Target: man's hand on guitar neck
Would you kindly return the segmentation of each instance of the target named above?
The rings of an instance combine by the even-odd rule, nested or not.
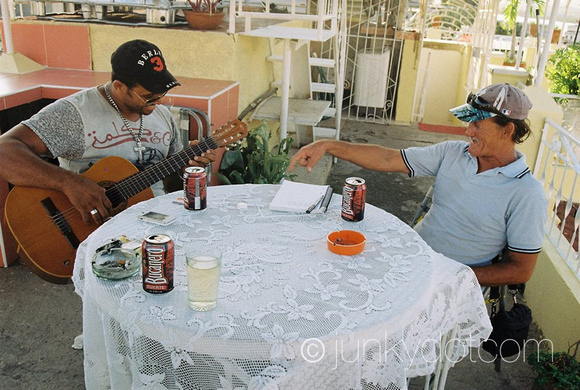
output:
[[[99,225],[112,216],[112,205],[105,193],[106,189],[82,175],[72,174],[63,185],[62,191],[68,198],[72,204],[80,213],[85,224],[89,225],[94,222]]]
[[[215,155],[215,151],[208,149],[199,156],[194,157],[194,159],[190,160],[189,161],[189,165],[192,166],[197,166],[204,167],[204,168],[214,161],[215,161],[216,156]],[[190,142],[189,146],[195,145],[199,143],[198,139]]]

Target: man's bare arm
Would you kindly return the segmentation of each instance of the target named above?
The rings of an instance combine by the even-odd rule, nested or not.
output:
[[[0,177],[15,185],[42,188],[63,192],[69,199],[73,205],[81,214],[85,223],[95,222],[100,223],[111,214],[111,204],[105,193],[105,189],[88,179],[43,160],[41,156],[50,154],[47,147],[33,131],[24,125],[19,124],[0,137]],[[89,212],[95,208],[99,213],[93,215]]]
[[[500,286],[504,285],[526,283],[531,277],[539,254],[525,254],[516,252],[508,251],[508,255],[499,263],[486,266],[476,267],[472,267],[475,273],[481,286]]]
[[[353,163],[363,168],[370,169],[376,171],[410,173],[403,160],[400,150],[387,148],[379,145],[351,143],[342,141],[330,140],[319,140],[303,147],[295,154],[291,160],[289,169],[290,173],[294,170],[296,163],[304,167],[309,171],[313,168],[320,158],[327,153],[333,156]]]

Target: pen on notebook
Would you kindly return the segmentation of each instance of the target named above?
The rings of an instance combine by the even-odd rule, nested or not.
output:
[[[306,213],[311,213],[316,207],[324,198],[324,195],[322,195],[311,205],[310,205],[306,211]]]

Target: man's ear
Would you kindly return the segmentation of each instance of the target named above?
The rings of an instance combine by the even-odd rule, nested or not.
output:
[[[515,124],[511,122],[510,122],[505,126],[503,127],[502,132],[503,136],[504,136],[511,139],[515,131]]]

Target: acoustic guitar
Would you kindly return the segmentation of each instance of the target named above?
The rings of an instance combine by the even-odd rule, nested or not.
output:
[[[64,194],[57,191],[31,187],[15,186],[9,193],[5,205],[6,221],[18,244],[20,257],[29,268],[43,279],[53,283],[67,283],[71,278],[77,248],[84,239],[98,227],[94,222],[87,226],[83,221],[81,215],[72,205]],[[135,203],[154,197],[150,186],[187,165],[189,160],[209,149],[213,150],[244,138],[247,134],[247,125],[238,119],[223,126],[207,138],[163,160],[140,171],[128,160],[118,157],[105,157],[81,175],[106,188],[106,195],[113,204],[113,216]]]

